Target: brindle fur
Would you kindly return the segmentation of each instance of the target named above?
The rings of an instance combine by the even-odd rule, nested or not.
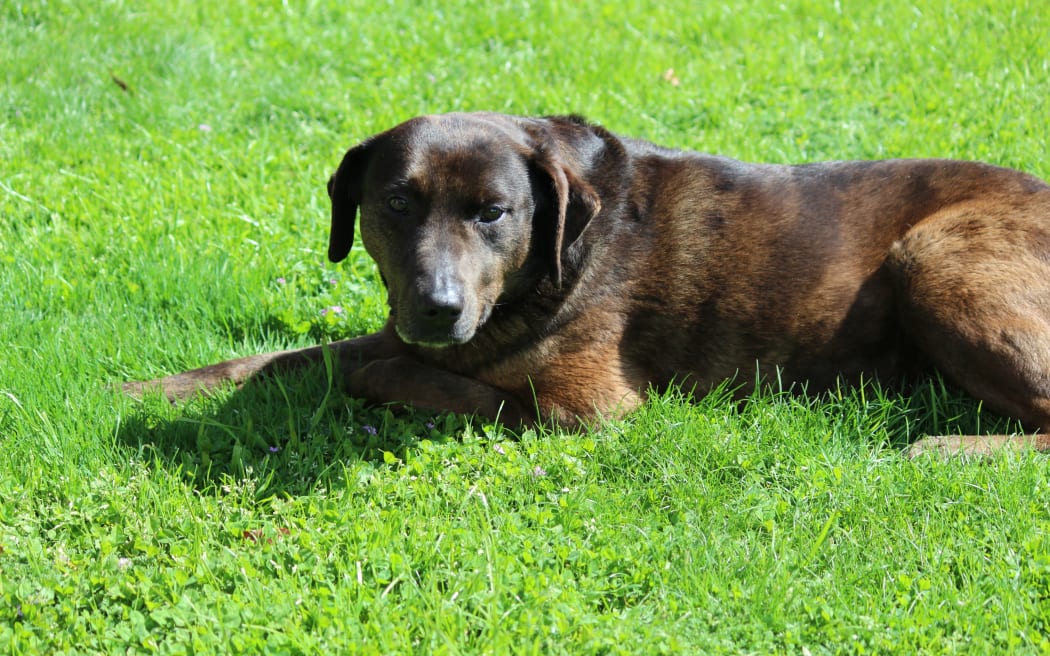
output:
[[[358,209],[363,244],[377,264],[389,294],[390,316],[382,332],[319,347],[244,358],[152,381],[126,384],[129,394],[157,385],[172,399],[319,360],[324,347],[335,353],[350,394],[377,403],[398,402],[435,410],[476,413],[517,425],[547,420],[569,425],[596,417],[619,416],[643,403],[648,390],[683,384],[699,395],[730,378],[753,390],[755,372],[777,372],[781,382],[818,390],[872,376],[888,378],[931,365],[970,394],[1041,434],[1029,437],[977,436],[925,438],[911,453],[927,451],[985,453],[1013,444],[1050,449],[1050,346],[1050,186],[1030,175],[981,163],[941,160],[834,162],[793,166],[753,164],[622,138],[577,117],[526,118],[482,113],[416,117],[349,150],[328,185],[332,214],[329,257],[338,262],[350,251]]]

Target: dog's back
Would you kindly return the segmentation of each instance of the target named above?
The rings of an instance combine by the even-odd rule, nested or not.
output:
[[[638,223],[623,234],[619,253],[608,255],[609,262],[632,262],[626,296],[631,303],[628,342],[642,352],[636,360],[649,366],[644,378],[656,384],[688,376],[703,390],[733,376],[748,390],[755,370],[779,374],[781,381],[807,383],[814,391],[833,385],[840,376],[855,382],[861,375],[893,376],[921,365],[921,358],[901,321],[895,260],[889,259],[894,244],[926,219],[963,212],[976,204],[1019,205],[1044,209],[988,220],[1023,222],[1008,228],[1031,248],[1044,244],[1050,208],[1050,187],[1030,176],[980,163],[937,160],[906,160],[871,162],[837,162],[795,166],[755,165],[698,154],[655,151],[640,146],[631,187],[637,189]]]

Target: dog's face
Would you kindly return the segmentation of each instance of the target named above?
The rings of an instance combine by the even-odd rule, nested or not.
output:
[[[497,115],[446,115],[415,118],[350,149],[328,187],[333,206],[329,257],[336,262],[345,257],[351,245],[355,209],[360,207],[362,240],[367,251],[375,261],[388,291],[391,314],[398,336],[407,343],[435,347],[466,343],[490,317],[495,305],[512,300],[532,287],[549,272],[560,274],[560,251],[570,190],[565,168],[555,152],[537,147],[536,138],[513,119]]]

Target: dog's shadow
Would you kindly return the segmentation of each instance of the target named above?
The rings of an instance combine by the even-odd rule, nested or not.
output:
[[[256,496],[309,494],[321,480],[331,483],[362,462],[384,467],[402,460],[422,439],[437,442],[457,440],[469,425],[467,418],[421,412],[400,408],[370,407],[346,394],[328,369],[319,364],[299,371],[253,377],[238,388],[221,390],[186,401],[171,403],[158,392],[152,392],[140,401],[130,400],[117,431],[117,441],[147,457],[153,456],[198,488],[205,489],[247,479],[254,480]]]
[[[157,392],[138,402],[130,401],[117,431],[118,441],[142,454],[151,454],[202,490],[250,478],[258,496],[307,494],[321,481],[328,486],[361,463],[383,467],[407,460],[422,439],[434,442],[459,441],[466,432],[483,429],[467,417],[370,406],[345,394],[329,367],[319,364],[300,371],[254,377],[235,390],[231,389],[172,405]],[[772,392],[772,403],[802,404],[804,411],[835,415],[837,430],[896,449],[904,449],[919,436],[936,433],[959,434],[1019,431],[1017,424],[985,411],[969,397],[934,376],[887,385],[871,382],[839,392],[810,396],[797,391]],[[696,411],[748,415],[751,397],[735,403],[726,396],[722,402],[707,400]]]

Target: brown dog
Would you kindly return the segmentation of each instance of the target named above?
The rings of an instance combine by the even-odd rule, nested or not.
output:
[[[399,402],[436,410],[477,413],[515,425],[550,420],[563,424],[626,412],[643,402],[647,391],[677,384],[701,393],[732,377],[751,390],[757,372],[778,373],[783,384],[806,383],[810,391],[872,375],[888,377],[930,365],[990,407],[1042,433],[1050,432],[1050,186],[1030,175],[979,163],[937,160],[826,163],[795,166],[757,165],[622,138],[573,116],[536,119],[482,113],[429,116],[412,119],[349,150],[327,186],[333,206],[329,257],[338,263],[350,250],[358,209],[361,235],[387,286],[391,314],[382,332],[321,347],[248,357],[124,388],[133,393],[158,385],[173,399],[229,381],[238,384],[260,372],[317,361],[328,347],[338,358],[350,394],[378,403]],[[983,452],[1017,442],[1050,449],[1050,438],[1043,435],[1027,438],[996,436],[926,438],[914,449]]]

